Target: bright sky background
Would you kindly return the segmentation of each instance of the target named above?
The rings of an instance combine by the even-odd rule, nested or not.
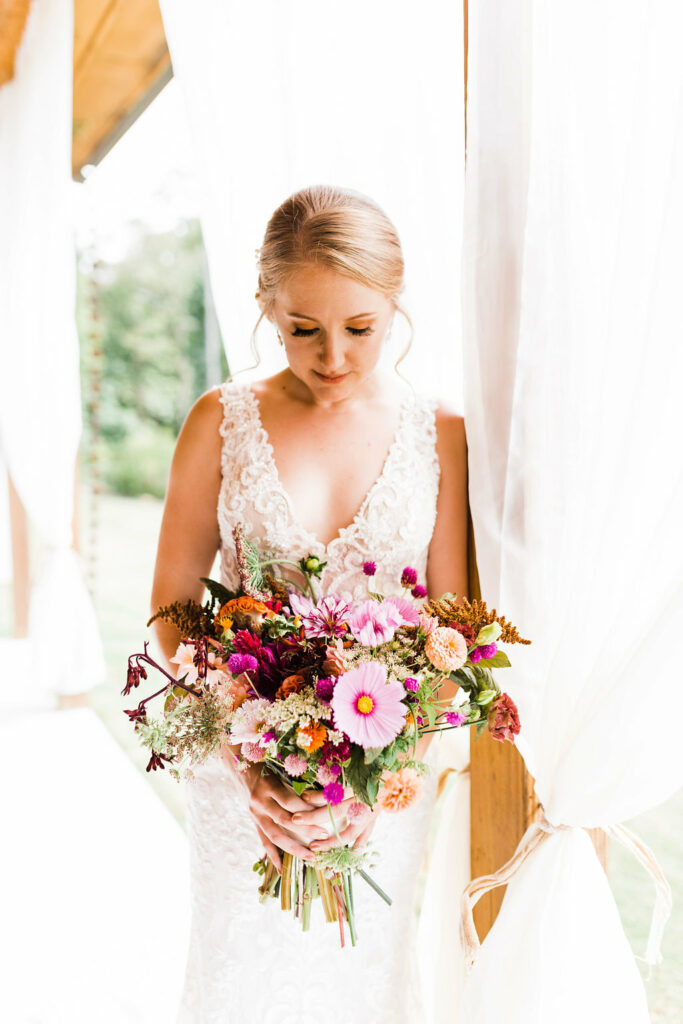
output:
[[[185,112],[175,81],[171,81],[98,165],[91,168],[85,182],[73,184],[77,244],[80,249],[96,243],[99,256],[107,262],[122,259],[136,235],[135,222],[141,221],[153,231],[172,230],[180,220],[198,216],[197,189]]]

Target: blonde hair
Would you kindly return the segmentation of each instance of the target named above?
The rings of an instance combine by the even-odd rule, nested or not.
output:
[[[261,313],[251,334],[251,346],[258,363],[259,359],[255,338],[258,327],[264,316],[271,321],[276,294],[292,274],[304,264],[315,263],[351,278],[384,295],[406,319],[410,327],[410,336],[407,344],[394,365],[396,370],[411,348],[414,325],[398,299],[404,289],[404,261],[398,234],[392,222],[376,202],[358,191],[325,185],[314,185],[293,193],[275,211],[268,222],[261,248],[256,250],[259,273],[256,297]]]

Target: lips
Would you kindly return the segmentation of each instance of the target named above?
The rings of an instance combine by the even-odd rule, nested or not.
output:
[[[332,376],[327,375],[323,374],[318,371],[313,371],[321,380],[329,383],[333,383],[338,382],[344,379],[348,376],[348,373]]]

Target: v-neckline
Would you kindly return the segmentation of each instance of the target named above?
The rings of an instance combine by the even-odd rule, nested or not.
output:
[[[346,534],[353,529],[362,518],[374,494],[386,476],[393,461],[405,427],[408,405],[413,399],[413,394],[408,390],[401,401],[398,422],[394,436],[385,456],[380,472],[368,489],[351,521],[340,528],[327,544],[319,539],[315,533],[307,529],[298,517],[291,498],[283,484],[275,460],[273,447],[262,420],[259,400],[250,386],[246,384],[245,389],[250,401],[255,425],[259,431],[273,485],[287,505],[291,522],[296,529],[304,536],[311,545],[326,552],[335,544],[343,540]]]

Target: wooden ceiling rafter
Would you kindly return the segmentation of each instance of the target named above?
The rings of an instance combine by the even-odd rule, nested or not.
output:
[[[15,59],[24,31],[28,16],[30,5],[30,0],[0,0],[0,86],[12,80],[15,72]]]

